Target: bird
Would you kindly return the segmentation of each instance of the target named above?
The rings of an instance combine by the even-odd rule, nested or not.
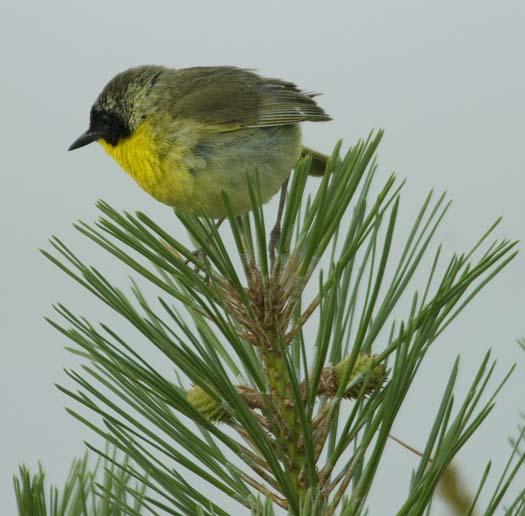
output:
[[[322,154],[302,146],[300,123],[330,121],[331,117],[315,102],[316,93],[300,90],[293,82],[261,76],[252,70],[230,66],[200,66],[178,69],[155,65],[141,65],[120,72],[106,84],[91,107],[88,129],[71,144],[68,150],[78,149],[96,141],[144,190],[160,202],[186,213],[222,220],[228,215],[223,198],[226,192],[233,215],[240,215],[253,209],[249,189],[249,180],[259,174],[260,202],[265,203],[281,189],[279,212],[282,217],[287,180],[298,159],[308,153],[312,158],[311,173],[318,176],[323,173],[327,158]],[[279,229],[277,223],[272,232],[272,240],[278,239]]]

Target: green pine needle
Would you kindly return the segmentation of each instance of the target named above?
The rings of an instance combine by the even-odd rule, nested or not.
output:
[[[381,465],[391,430],[429,348],[483,288],[516,254],[514,241],[489,242],[494,224],[470,250],[448,256],[433,240],[449,206],[445,196],[427,195],[403,243],[397,235],[399,224],[408,225],[401,212],[400,185],[393,174],[377,189],[375,155],[383,133],[379,131],[341,155],[339,142],[313,197],[305,198],[310,158],[300,160],[289,184],[275,266],[269,262],[267,229],[272,225],[259,201],[259,175],[247,183],[255,210],[241,217],[233,216],[226,195],[224,199],[233,245],[229,245],[212,221],[183,214],[175,214],[201,251],[196,254],[143,213],[120,213],[104,202],[97,203],[102,215],[95,225],[79,222],[76,229],[131,270],[137,279],[124,291],[110,277],[81,260],[58,238],[51,239],[52,252],[42,251],[58,267],[135,329],[134,337],[121,335],[110,324],[94,325],[60,304],[56,308],[60,321],[50,320],[87,362],[80,371],[67,371],[73,385],[59,387],[78,407],[70,413],[126,455],[126,461],[111,460],[112,472],[102,494],[124,508],[123,495],[138,496],[141,487],[130,487],[128,478],[148,490],[140,500],[151,513],[186,514],[231,514],[231,506],[260,515],[273,515],[278,507],[292,514],[365,514],[371,486]],[[420,514],[429,508],[436,486],[449,464],[491,411],[500,385],[489,387],[496,368],[487,353],[464,401],[453,397],[459,367],[455,363],[433,422],[400,514]],[[42,473],[32,477],[23,469],[16,488],[21,504],[45,505]],[[156,347],[173,373],[160,373],[146,357],[145,346]],[[488,509],[500,504],[515,471],[503,476]],[[151,300],[140,289],[141,282],[151,283],[159,293]],[[420,286],[413,281],[417,272],[427,271]],[[412,301],[408,313],[401,312],[403,300]],[[219,493],[232,501],[223,506]],[[513,506],[523,507],[523,496]]]

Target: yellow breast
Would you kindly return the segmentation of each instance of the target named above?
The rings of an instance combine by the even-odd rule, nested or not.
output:
[[[145,121],[130,136],[122,140],[115,147],[101,139],[99,142],[107,153],[147,192],[161,202],[170,205],[177,205],[178,198],[185,199],[191,196],[193,189],[192,178],[183,161],[176,163],[171,159],[168,167],[160,157],[163,153],[159,146],[155,137],[152,122]]]

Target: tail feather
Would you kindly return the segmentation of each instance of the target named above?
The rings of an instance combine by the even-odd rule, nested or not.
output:
[[[316,176],[320,176],[324,175],[325,170],[328,159],[328,156],[307,147],[303,147],[301,155],[302,158],[308,155],[312,159],[310,171],[310,175]]]

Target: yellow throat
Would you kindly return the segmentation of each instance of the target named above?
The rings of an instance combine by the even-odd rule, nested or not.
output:
[[[166,149],[159,148],[158,142],[154,136],[153,123],[149,121],[145,121],[128,137],[120,141],[114,147],[100,138],[99,142],[107,153],[147,192],[159,201],[166,204],[190,211],[194,208],[195,202],[193,195],[194,189],[194,179],[189,171],[185,158],[187,147],[183,140],[171,148],[169,153],[162,152]],[[163,160],[158,156],[164,156]]]
[[[139,185],[150,194],[155,195],[156,188],[161,176],[161,166],[159,158],[158,151],[153,135],[152,125],[148,122],[143,122],[130,136],[122,140],[114,146],[100,138],[99,142],[107,153],[132,177],[136,180]]]

